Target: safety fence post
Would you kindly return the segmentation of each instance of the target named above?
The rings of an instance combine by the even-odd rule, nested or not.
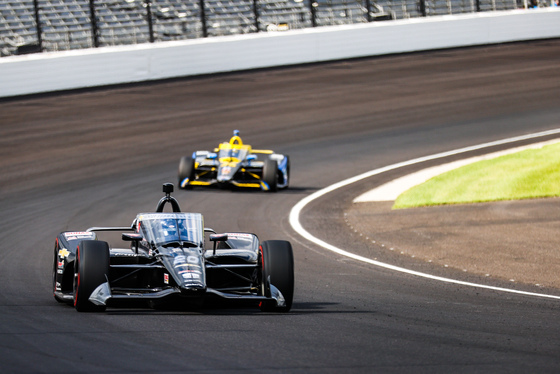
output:
[[[256,27],[256,32],[258,32],[260,31],[259,22],[259,13],[258,4],[258,0],[253,0],[253,6],[254,24],[255,29]]]
[[[148,24],[149,35],[149,39],[150,43],[154,43],[154,39],[153,22],[151,7],[151,0],[146,0],[144,4],[146,8],[146,17]]]
[[[316,8],[320,5],[314,0],[309,0],[309,5],[311,17],[312,27],[317,27],[317,21]]]
[[[99,48],[99,30],[97,22],[97,18],[95,8],[94,0],[89,0],[90,16],[91,29],[92,37],[92,43],[95,48]]]
[[[368,22],[372,22],[373,19],[371,13],[371,0],[366,0],[366,4],[367,20]]]
[[[200,16],[200,20],[202,25],[202,29],[203,37],[208,37],[207,22],[205,8],[205,1],[203,0],[199,0]]]
[[[35,0],[33,1],[34,7],[34,11],[36,26],[38,48],[39,52],[43,50],[42,35],[42,31],[39,12],[38,1],[39,0]]]
[[[419,11],[423,17],[425,17],[427,16],[426,7],[426,0],[419,0],[419,5],[418,3]]]

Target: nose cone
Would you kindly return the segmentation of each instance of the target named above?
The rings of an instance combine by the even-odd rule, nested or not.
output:
[[[180,288],[183,290],[198,291],[206,289],[205,280],[205,275],[201,268],[197,266],[192,264],[187,264],[189,265],[176,266],[179,275],[181,279]]]
[[[184,296],[192,296],[194,297],[203,295],[206,291],[206,287],[202,284],[185,284],[180,287],[181,293]]]
[[[174,256],[168,268],[174,273],[174,278],[182,293],[187,292],[205,292],[206,289],[204,265],[197,248],[189,249],[184,248],[179,252],[174,253]]]
[[[234,173],[233,172],[233,168],[229,166],[221,166],[218,171],[218,174],[217,178],[218,182],[227,182],[231,180]]]

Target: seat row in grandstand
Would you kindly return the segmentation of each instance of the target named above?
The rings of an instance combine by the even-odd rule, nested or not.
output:
[[[92,30],[90,0],[38,0],[41,36],[44,42],[43,49],[56,50],[90,47],[91,43],[85,35]],[[115,45],[142,42],[148,39],[147,9],[145,0],[95,0],[95,19],[98,32],[100,45]],[[203,37],[199,1],[169,0],[151,0],[153,31],[156,40],[167,40]],[[2,56],[17,53],[19,46],[27,46],[38,42],[38,32],[34,4],[33,0],[1,0],[0,5],[0,48]],[[205,0],[207,36],[253,32],[258,31],[252,18],[253,13],[252,0]],[[298,18],[303,9],[303,4],[287,0],[267,0],[260,3],[263,13],[263,20],[273,19],[280,21],[280,12],[284,12],[286,18]],[[266,30],[266,24],[259,29]]]
[[[63,50],[101,46],[143,43],[151,40],[160,41],[195,38],[262,31],[275,31],[320,26],[369,22],[379,20],[518,8],[523,0],[379,0],[375,2],[371,0],[257,0],[257,14],[252,0],[202,0],[205,9],[200,8],[201,0],[94,0],[0,0],[0,52],[2,56],[35,51],[39,49],[50,51]],[[92,21],[92,3],[94,7],[95,16]],[[35,2],[39,6],[36,13]]]

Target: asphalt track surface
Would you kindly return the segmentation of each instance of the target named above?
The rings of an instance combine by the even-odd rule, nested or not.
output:
[[[291,207],[310,193],[351,176],[397,162],[498,139],[557,128],[560,123],[558,66],[560,62],[560,40],[410,54],[179,80],[117,88],[0,101],[0,225],[2,232],[0,267],[0,367],[2,372],[177,373],[181,372],[224,373],[457,372],[557,372],[560,368],[560,318],[558,301],[441,283],[366,265],[332,254],[298,237],[287,221]],[[245,143],[291,155],[292,169],[291,189],[275,193],[199,189],[175,192],[183,210],[203,212],[206,226],[222,231],[251,231],[266,239],[289,239],[295,248],[296,290],[293,308],[290,314],[269,314],[246,308],[210,308],[197,311],[163,311],[147,309],[112,309],[100,314],[80,313],[53,300],[51,282],[54,238],[60,230],[83,230],[91,226],[129,225],[137,212],[155,210],[163,182],[175,182],[179,158],[197,149],[209,149],[229,137],[233,129],[239,129]],[[344,212],[357,194],[394,178],[429,165],[418,165],[380,175],[312,203],[302,214],[303,227],[326,241],[359,254],[366,250],[361,240],[344,223]],[[367,254],[404,266],[414,266],[448,276],[456,275],[456,271],[371,246]],[[484,282],[503,285],[504,280],[484,278]]]

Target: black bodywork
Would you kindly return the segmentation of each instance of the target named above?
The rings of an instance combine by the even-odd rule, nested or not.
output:
[[[233,300],[257,306],[266,311],[290,311],[293,297],[294,278],[292,249],[289,242],[276,240],[260,242],[257,236],[251,233],[230,233],[216,234],[213,229],[204,228],[202,215],[198,213],[182,213],[176,200],[170,196],[173,186],[167,183],[164,187],[165,196],[161,199],[155,212],[138,214],[130,227],[93,227],[84,231],[62,232],[56,238],[54,252],[53,279],[53,289],[55,300],[73,305],[79,311],[101,311],[108,307],[130,305],[174,305],[178,303],[189,305],[199,305],[210,300]],[[120,247],[113,247],[98,237],[110,233],[121,235]],[[166,213],[162,210],[166,204],[170,204],[174,212]]]

